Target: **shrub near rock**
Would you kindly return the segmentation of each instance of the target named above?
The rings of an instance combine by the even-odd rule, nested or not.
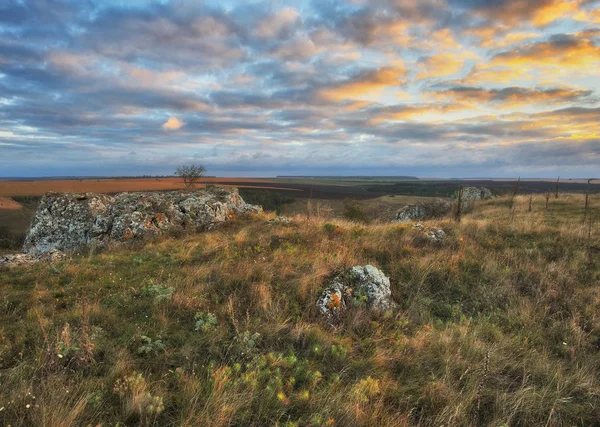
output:
[[[363,266],[355,266],[346,272],[335,277],[329,284],[323,292],[317,302],[317,306],[321,314],[330,317],[337,315],[348,308],[365,304],[368,309],[384,311],[395,307],[395,303],[391,300],[391,291],[389,278],[382,272],[376,268],[370,265]]]

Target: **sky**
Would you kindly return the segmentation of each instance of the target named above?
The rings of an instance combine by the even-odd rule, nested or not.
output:
[[[588,177],[600,175],[600,0],[328,0],[284,1],[0,0],[0,176],[63,176],[171,174],[179,164],[204,164],[211,176],[328,175],[411,175],[425,177]]]

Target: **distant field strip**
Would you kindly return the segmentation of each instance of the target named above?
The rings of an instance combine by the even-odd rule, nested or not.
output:
[[[22,207],[19,203],[8,197],[0,197],[0,210],[18,210],[22,209]]]
[[[92,179],[17,181],[10,181],[0,182],[0,197],[25,196],[39,196],[49,192],[68,192],[81,193],[85,192],[108,193],[114,193],[128,191],[153,191],[185,189],[180,178],[142,178],[140,179]],[[285,187],[276,187],[244,184],[275,184],[275,182],[261,179],[227,178],[206,178],[198,182],[199,189],[204,184],[216,184],[226,187],[253,188],[298,191],[297,189]]]

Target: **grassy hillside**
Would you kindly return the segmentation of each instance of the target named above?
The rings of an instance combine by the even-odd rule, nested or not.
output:
[[[441,425],[522,426],[597,425],[600,415],[600,253],[588,248],[589,224],[583,221],[582,196],[554,198],[546,212],[542,196],[534,200],[533,212],[527,212],[528,198],[518,197],[513,211],[504,198],[479,204],[459,224],[447,221],[430,222],[448,232],[447,240],[435,244],[409,225],[391,224],[361,225],[340,220],[298,217],[292,226],[268,224],[267,215],[239,221],[211,233],[152,241],[106,253],[78,255],[69,263],[0,270],[0,425],[25,426],[154,426],[263,426],[376,426]],[[371,263],[389,275],[398,311],[380,314],[367,312],[362,306],[352,309],[332,325],[320,317],[314,304],[328,278],[340,269]],[[592,223],[590,245],[600,247],[597,223]],[[594,196],[592,217],[600,218],[600,199]]]

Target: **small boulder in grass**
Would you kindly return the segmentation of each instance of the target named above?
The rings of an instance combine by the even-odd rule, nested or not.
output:
[[[38,255],[34,255],[22,253],[0,256],[0,267],[4,267],[27,266],[35,264],[39,262],[52,263],[65,261],[69,259],[67,255],[61,251],[54,249],[52,249],[44,254]]]
[[[270,220],[269,219],[269,224],[274,225],[291,225],[295,222],[293,220],[287,217],[283,216],[278,216],[274,218]]]
[[[446,237],[446,233],[441,229],[432,228],[421,224],[422,223],[415,223],[413,227],[425,233],[430,240],[434,242],[438,242],[444,240]]]
[[[396,305],[391,298],[390,280],[385,274],[378,269],[370,265],[363,266],[356,266],[337,276],[327,285],[317,302],[317,306],[321,314],[329,317],[333,317],[338,315],[347,309],[364,304],[369,310],[385,311],[394,308]]]

